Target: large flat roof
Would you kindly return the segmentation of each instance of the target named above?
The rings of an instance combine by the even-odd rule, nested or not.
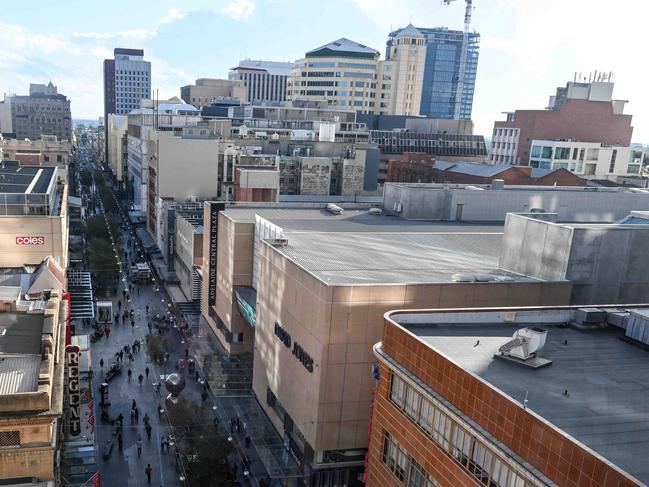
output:
[[[343,215],[335,215],[320,207],[309,208],[283,207],[271,208],[267,207],[228,207],[222,212],[230,219],[239,223],[254,223],[256,215],[268,220],[281,227],[286,231],[297,232],[369,232],[373,233],[406,232],[418,233],[425,232],[431,233],[444,232],[480,232],[503,233],[503,225],[448,222],[407,220],[399,217],[386,215],[372,215],[368,213],[369,208],[345,209]]]
[[[0,193],[19,194],[45,194],[52,180],[55,176],[55,167],[43,167],[11,166],[9,167],[0,167]]]
[[[33,354],[40,355],[41,351],[41,340],[43,331],[44,317],[41,313],[32,314],[24,313],[0,313],[0,360],[3,354]]]
[[[535,281],[527,277],[499,270],[498,264],[502,235],[498,233],[461,232],[461,227],[449,232],[427,233],[410,232],[405,227],[390,233],[349,232],[328,233],[298,232],[284,232],[284,237],[288,239],[288,245],[272,247],[277,251],[320,280],[331,285],[376,284],[416,284],[452,282],[463,273],[479,274],[482,279],[508,281]]]
[[[535,370],[522,365],[494,358],[500,346],[509,341],[515,331],[528,325],[523,323],[513,324],[475,320],[469,324],[444,323],[440,313],[431,314],[431,323],[417,324],[402,325],[464,369],[484,379],[519,403],[528,398],[527,408],[538,414],[571,436],[643,482],[649,483],[649,394],[649,351],[621,340],[625,330],[610,327],[598,330],[582,330],[566,326],[552,319],[548,312],[548,323],[544,323],[540,312],[541,319],[535,319],[532,324],[548,330],[546,345],[538,355],[552,361],[552,365]],[[426,316],[420,316],[418,322],[426,322]],[[399,313],[391,317],[399,323]]]

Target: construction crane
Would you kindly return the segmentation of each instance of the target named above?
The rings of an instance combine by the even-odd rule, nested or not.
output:
[[[460,58],[458,73],[458,78],[456,88],[456,92],[454,112],[454,119],[460,119],[461,105],[464,87],[464,80],[466,73],[466,62],[468,51],[468,39],[473,8],[473,0],[465,0],[466,5],[464,19],[464,27]],[[457,0],[442,0],[443,5],[448,5]]]

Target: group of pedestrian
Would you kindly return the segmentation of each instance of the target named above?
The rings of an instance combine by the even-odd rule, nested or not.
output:
[[[242,424],[239,417],[235,417],[237,418],[231,418],[230,423],[230,432],[233,433],[237,432],[236,433],[240,432],[242,428]]]

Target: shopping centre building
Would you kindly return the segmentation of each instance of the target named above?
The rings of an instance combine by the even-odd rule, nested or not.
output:
[[[4,161],[0,167],[0,268],[17,268],[26,264],[39,265],[45,257],[51,256],[65,269],[68,263],[68,214],[67,210],[68,188],[59,167],[20,166],[16,161]]]

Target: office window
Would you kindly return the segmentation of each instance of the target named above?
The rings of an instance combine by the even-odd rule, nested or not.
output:
[[[534,157],[541,157],[542,148],[541,146],[533,145],[531,151],[531,156]]]
[[[398,480],[404,485],[408,487],[440,487],[439,483],[398,443],[394,439],[389,433],[385,432],[384,439],[382,461]]]
[[[550,159],[552,156],[552,147],[548,147],[544,146],[542,150],[541,157],[543,158]]]
[[[573,154],[572,159],[575,160],[576,160],[578,155],[579,150],[576,146],[574,149],[573,147]]]
[[[613,173],[615,168],[615,164],[617,155],[617,151],[616,149],[612,151],[611,161],[609,167],[609,173]]]
[[[554,158],[558,160],[568,160],[570,157],[570,148],[562,147],[556,147],[555,149],[555,153]]]

